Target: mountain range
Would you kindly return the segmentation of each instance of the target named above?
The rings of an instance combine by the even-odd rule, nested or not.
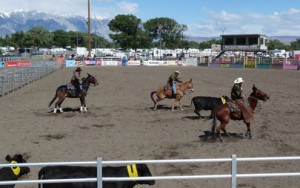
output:
[[[23,31],[25,32],[33,27],[40,26],[50,31],[60,30],[71,31],[88,32],[87,22],[87,18],[81,16],[73,15],[63,15],[59,14],[42,12],[34,11],[14,11],[10,12],[0,12],[0,37],[7,34],[9,35],[18,31]],[[91,19],[91,33],[93,33],[102,36],[108,40],[110,31],[108,25],[111,19],[106,19],[95,17]]]
[[[18,31],[23,31],[25,32],[33,27],[41,26],[50,31],[60,30],[59,29],[67,31],[73,31],[86,32],[88,31],[87,24],[87,18],[81,16],[73,15],[64,15],[53,13],[42,12],[36,11],[13,11],[9,12],[0,12],[0,36],[9,35]],[[99,35],[109,40],[109,35],[110,31],[108,25],[111,19],[107,18],[91,17],[91,33]],[[269,39],[274,40],[275,39],[287,44],[300,38],[300,36],[269,36]],[[220,36],[210,37],[191,36],[187,36],[187,39],[192,41],[201,42],[207,41],[213,38],[220,39]]]

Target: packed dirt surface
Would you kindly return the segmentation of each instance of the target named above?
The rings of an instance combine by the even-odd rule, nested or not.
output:
[[[0,136],[0,162],[5,164],[5,156],[9,154],[22,153],[31,162],[95,161],[97,157],[101,157],[103,161],[119,160],[195,159],[231,158],[233,153],[239,157],[261,157],[300,156],[300,149],[299,145],[300,135],[299,125],[300,119],[300,71],[213,68],[197,67],[82,67],[82,74],[85,78],[88,73],[96,77],[100,83],[97,87],[90,86],[86,100],[88,113],[79,113],[80,100],[67,98],[62,104],[63,113],[53,114],[53,105],[49,109],[48,104],[54,96],[56,88],[69,82],[74,68],[64,68],[10,94],[0,98],[1,131]],[[244,95],[249,96],[252,91],[253,84],[271,96],[267,102],[260,101],[255,110],[254,121],[251,125],[253,139],[244,139],[239,136],[247,131],[243,121],[231,121],[226,128],[232,137],[223,137],[223,142],[202,139],[205,131],[211,130],[211,120],[207,119],[198,120],[193,105],[189,106],[194,96],[205,96],[220,97],[224,95],[230,96],[230,91],[234,81],[238,77],[242,77],[245,81],[243,85]],[[153,176],[201,175],[230,174],[231,170],[230,162],[213,162],[209,163],[176,163],[148,164]],[[185,81],[192,79],[195,91],[189,95],[187,91],[182,99],[183,111],[178,108],[171,112],[174,99],[166,99],[160,102],[158,109],[154,111],[150,93],[166,84],[168,76],[175,70],[179,70],[181,78]],[[265,161],[251,162],[239,161],[237,172],[242,174],[263,173],[299,172],[300,166],[299,161]],[[299,188],[300,181],[299,177],[237,177],[237,187],[246,188]],[[203,187],[207,188],[230,187],[231,181],[230,177],[220,179],[162,180],[157,180],[153,188],[194,188]],[[38,171],[41,167],[31,167],[31,173],[21,178],[36,180]],[[36,183],[26,185],[16,185],[16,187],[37,187]],[[145,184],[136,187],[151,187]],[[202,111],[203,116],[211,112]]]

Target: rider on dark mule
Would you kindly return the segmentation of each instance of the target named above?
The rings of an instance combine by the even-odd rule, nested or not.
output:
[[[74,87],[72,88],[71,86],[71,92],[73,93],[70,93],[74,96],[76,96],[80,94],[81,93],[81,89],[82,85],[81,87],[82,82],[81,73],[82,70],[79,66],[74,72],[73,70],[73,75],[71,79],[70,85]]]
[[[233,105],[231,107],[233,108],[232,111],[240,109],[244,117],[245,121],[246,122],[248,123],[252,121],[253,119],[253,112],[254,111],[250,110],[249,104],[247,104],[242,94],[242,83],[245,81],[240,77],[234,80],[234,84],[231,90],[231,97]],[[233,109],[236,107],[238,107],[238,109]]]
[[[176,87],[176,82],[182,83],[183,81],[180,79],[178,77],[180,73],[178,70],[174,72],[169,76],[167,83],[167,84],[171,86],[172,90],[172,95],[176,95],[177,94]]]

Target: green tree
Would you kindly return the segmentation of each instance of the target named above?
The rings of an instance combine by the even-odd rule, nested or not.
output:
[[[11,43],[13,43],[13,46],[16,48],[24,47],[24,39],[25,33],[22,31],[18,31],[20,32],[13,33],[10,38]]]
[[[280,41],[276,39],[277,40],[270,40],[267,45],[268,49],[268,50],[281,49],[286,49],[286,45]]]
[[[37,26],[39,27],[34,27],[29,30],[25,33],[24,40],[24,45],[28,46],[43,47],[51,47],[52,45],[53,38],[53,34],[49,31],[42,27]]]
[[[300,50],[300,39],[295,39],[297,40],[290,43],[291,44],[291,48],[294,50]]]
[[[70,46],[71,44],[70,36],[66,31],[62,30],[57,30],[53,32],[52,31],[53,37],[53,46],[61,47],[66,48],[66,46]]]
[[[142,38],[147,38],[147,33],[143,32],[141,28],[141,20],[136,17],[137,16],[131,15],[117,15],[115,18],[110,21],[108,25],[110,29],[110,30],[114,32],[113,34],[109,34],[110,38],[115,42],[123,49],[127,49],[131,48],[136,49],[139,47],[144,47],[144,44],[140,43]]]
[[[183,25],[179,24],[173,19],[162,17],[161,18],[157,18],[151,19],[147,21],[143,24],[146,31],[150,33],[153,39],[158,40],[160,41],[160,45],[163,45],[160,47],[164,47],[173,49],[179,46],[181,41],[184,39],[183,32],[187,30],[187,26],[182,24]]]
[[[214,44],[221,44],[221,40],[217,40],[214,38],[211,39],[211,40],[203,42],[200,43],[199,48],[203,50],[203,49],[210,48],[211,48],[211,45]]]

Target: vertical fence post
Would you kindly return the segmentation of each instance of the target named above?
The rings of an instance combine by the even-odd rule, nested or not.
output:
[[[232,178],[231,181],[231,188],[236,188],[237,180],[236,182],[237,168],[237,156],[233,154],[232,156],[231,171]]]
[[[97,188],[102,188],[102,158],[99,158],[98,156],[97,161]]]
[[[4,76],[1,76],[2,81],[1,79],[2,89],[1,96],[4,96]]]
[[[11,76],[11,80],[12,86],[11,84],[12,90],[13,93],[14,91],[14,74],[12,74]]]

